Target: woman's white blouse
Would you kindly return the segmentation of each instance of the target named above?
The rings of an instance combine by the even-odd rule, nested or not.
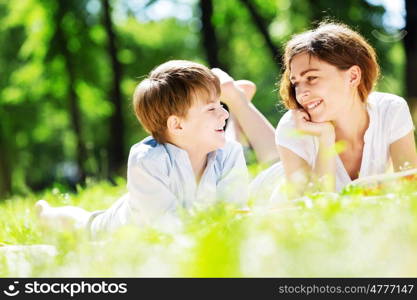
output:
[[[373,92],[368,97],[367,105],[369,116],[369,126],[364,135],[364,146],[361,166],[360,168],[359,177],[381,174],[385,172],[389,166],[390,160],[389,146],[394,142],[403,137],[414,129],[412,118],[406,101],[400,97],[389,93]],[[292,111],[287,111],[281,119],[277,127],[275,136],[276,144],[287,148],[303,159],[313,168],[315,163],[318,152],[318,141],[316,137],[305,135],[301,135],[295,131],[295,122],[292,117]],[[336,190],[339,191],[352,181],[345,168],[338,154],[336,160]]]

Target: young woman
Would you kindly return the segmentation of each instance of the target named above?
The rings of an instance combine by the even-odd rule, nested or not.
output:
[[[353,180],[361,177],[385,173],[391,162],[395,171],[417,167],[417,157],[413,131],[414,127],[408,106],[403,98],[387,93],[371,92],[379,76],[379,68],[374,50],[361,35],[342,24],[324,23],[317,28],[295,36],[286,45],[284,57],[284,72],[280,84],[281,101],[288,110],[280,120],[275,133],[275,141],[281,161],[259,175],[252,184],[253,194],[268,190],[270,185],[276,185],[277,179],[285,175],[286,181],[291,187],[295,195],[301,195],[314,182],[321,191],[339,191]],[[222,79],[223,101],[229,106],[234,117],[245,132],[250,131],[253,120],[250,107],[225,74],[219,72]],[[262,151],[272,153],[276,149],[266,148]]]

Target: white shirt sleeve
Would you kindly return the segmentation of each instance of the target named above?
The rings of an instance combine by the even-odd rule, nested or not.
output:
[[[178,221],[175,214],[177,198],[168,187],[168,176],[163,169],[163,165],[159,159],[153,160],[143,156],[139,150],[138,152],[131,153],[129,157],[127,181],[128,194],[122,197],[108,209],[104,211],[93,213],[88,224],[88,228],[93,236],[102,231],[111,231],[121,226],[128,224],[142,225],[145,224],[170,223],[166,220],[170,219],[171,223]]]
[[[223,166],[220,178],[217,185],[217,194],[219,199],[234,203],[240,206],[245,206],[248,198],[248,187],[249,181],[247,168],[241,144],[234,142],[230,142],[226,147],[225,156],[222,158],[223,162]]]
[[[155,221],[160,217],[168,213],[174,213],[176,210],[177,198],[171,190],[169,186],[169,176],[167,170],[163,170],[165,165],[162,161],[160,157],[152,159],[148,157],[144,160],[139,153],[134,153],[129,159],[127,181],[128,181],[127,186],[129,194],[129,202],[132,209],[140,212],[144,222],[148,224]]]
[[[295,122],[292,117],[292,110],[286,112],[280,120],[276,129],[275,134],[275,144],[284,147],[290,150],[303,159],[311,166],[313,166],[315,162],[315,150],[314,137],[297,132]]]
[[[93,212],[88,221],[87,228],[93,237],[97,237],[98,234],[102,232],[110,232],[118,228],[131,222],[133,215],[130,209],[128,199],[129,195],[126,194],[120,198],[109,208],[105,210]]]
[[[388,140],[390,144],[394,142],[403,137],[411,131],[414,130],[414,126],[408,105],[406,101],[402,98],[394,95],[389,95],[392,97],[396,97],[390,103],[389,107],[386,112],[386,116],[388,120],[391,119],[389,131],[389,136]]]

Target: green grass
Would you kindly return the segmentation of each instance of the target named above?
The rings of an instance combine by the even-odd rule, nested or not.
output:
[[[417,276],[417,182],[398,182],[384,189],[376,190],[350,189],[338,194],[314,194],[273,210],[254,207],[250,214],[237,214],[231,206],[219,205],[204,211],[194,211],[184,218],[184,226],[178,232],[163,232],[154,228],[138,228],[126,227],[100,241],[90,241],[85,232],[58,232],[42,229],[37,222],[33,207],[36,200],[43,198],[55,205],[76,205],[91,210],[106,208],[125,192],[125,182],[121,180],[116,187],[105,183],[93,183],[73,194],[66,193],[58,188],[37,195],[10,198],[0,203],[0,243],[8,245],[52,245],[56,253],[49,253],[44,249],[19,250],[13,253],[0,251],[0,277],[29,276],[55,277],[84,276],[122,277],[129,276],[234,277],[343,277],[378,277]]]

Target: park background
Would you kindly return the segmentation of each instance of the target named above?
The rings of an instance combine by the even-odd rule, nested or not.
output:
[[[124,178],[129,147],[147,135],[135,119],[131,105],[131,98],[135,85],[155,66],[171,59],[184,59],[196,61],[211,67],[221,67],[237,79],[248,79],[256,83],[258,90],[254,102],[275,127],[284,111],[279,101],[276,84],[280,77],[283,45],[292,35],[310,28],[325,18],[343,22],[362,33],[376,49],[383,74],[376,89],[404,96],[413,110],[417,97],[417,84],[414,73],[417,68],[417,2],[412,0],[377,1],[354,0],[344,1],[320,0],[125,0],[22,0],[16,1],[0,0],[0,121],[0,199],[13,195],[26,195],[32,192],[59,186],[73,189],[77,184],[83,186],[86,180],[113,180],[119,176]]]
[[[340,193],[315,193],[272,207],[251,198],[249,214],[242,214],[222,203],[204,210],[192,209],[182,220],[182,227],[179,231],[148,227],[125,227],[99,240],[92,240],[86,230],[59,230],[59,226],[45,228],[38,220],[34,207],[36,200],[43,199],[56,206],[73,205],[92,211],[107,208],[126,192],[126,161],[130,146],[147,135],[135,119],[130,101],[135,86],[153,67],[170,59],[188,59],[224,69],[237,79],[249,79],[257,84],[258,91],[253,101],[275,127],[284,111],[279,102],[276,84],[280,77],[280,58],[284,44],[293,34],[309,29],[324,18],[343,22],[362,33],[376,49],[383,70],[377,89],[401,95],[407,99],[413,113],[417,102],[417,86],[414,73],[417,68],[417,0],[352,0],[346,1],[316,0],[129,0],[0,0],[0,234],[0,277],[125,277],[129,276],[200,277],[417,277],[417,184],[415,180],[392,181],[383,186],[347,187]],[[262,169],[249,155],[250,172]]]

